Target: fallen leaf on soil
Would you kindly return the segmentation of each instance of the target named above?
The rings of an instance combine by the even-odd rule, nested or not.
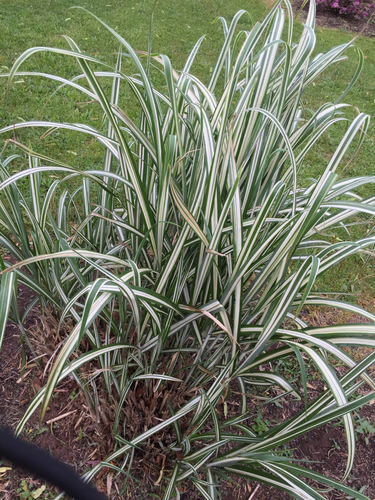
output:
[[[28,481],[29,487],[31,486],[35,486],[35,487],[39,485],[40,483],[40,481],[38,480],[31,479]]]
[[[91,460],[86,463],[91,466],[95,466],[101,462],[98,460]]]
[[[307,382],[306,385],[308,388],[315,390],[318,389],[316,387],[312,385]]]
[[[43,484],[41,487],[36,490],[36,491],[31,494],[33,495],[31,495],[33,499],[35,499],[39,498],[42,493],[43,493],[46,488],[45,484],[44,486]]]
[[[41,386],[42,386],[41,380],[37,377],[34,377],[34,378],[31,385],[32,385],[32,388],[35,394],[41,390]]]
[[[106,488],[105,487],[102,481],[103,480],[99,480],[97,481],[96,482],[96,486],[98,490],[99,491],[103,493],[105,493]]]
[[[107,493],[108,499],[110,496],[112,487],[112,483],[113,473],[109,473],[107,477],[107,485],[106,483],[107,489]]]

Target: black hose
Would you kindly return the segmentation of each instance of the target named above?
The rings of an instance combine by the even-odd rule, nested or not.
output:
[[[0,428],[0,457],[9,460],[18,466],[22,467],[58,487],[76,500],[105,500],[104,496],[97,491],[91,484],[85,482],[69,467],[49,454],[33,445],[21,439],[17,438],[8,432]]]

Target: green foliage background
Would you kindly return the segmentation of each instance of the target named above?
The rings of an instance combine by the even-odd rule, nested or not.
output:
[[[0,3],[0,72],[5,73],[23,51],[32,46],[65,46],[63,41],[56,38],[60,33],[70,35],[81,48],[101,58],[115,62],[117,47],[110,35],[91,18],[78,10],[68,10],[71,6],[79,5],[87,8],[120,32],[137,49],[147,51],[149,20],[155,0],[106,0],[102,1],[50,0],[13,0]],[[200,53],[193,66],[193,72],[201,77],[212,68],[223,38],[220,23],[211,24],[220,15],[229,21],[239,9],[246,9],[255,20],[263,20],[267,11],[265,5],[255,0],[157,0],[152,31],[152,51],[169,55],[174,68],[180,69],[186,57],[200,36],[207,34]],[[66,90],[49,99],[56,87],[55,83],[47,79],[23,77],[23,82],[14,84],[8,95],[6,79],[0,79],[0,127],[22,120],[38,119],[69,122],[85,122],[97,127],[102,115],[98,105],[84,104],[80,95],[71,90]],[[102,153],[94,139],[67,131],[60,131],[45,139],[38,139],[43,132],[23,129],[16,132],[17,140],[31,144],[33,148],[52,156],[58,148],[61,160],[81,169],[95,168],[102,164]],[[353,293],[350,300],[373,309],[372,291],[375,285],[375,266],[357,255],[340,264],[340,272],[332,272],[329,279],[319,278],[315,290],[324,292]],[[357,66],[356,50],[352,49],[348,53],[348,60],[328,69],[306,92],[304,102],[306,107],[316,110],[323,102],[334,101],[346,87]],[[365,54],[364,70],[356,84],[345,97],[346,102],[375,117],[375,39],[360,36],[355,43]],[[318,177],[323,171],[324,161],[336,147],[342,135],[342,129],[338,126],[329,130],[319,146],[308,155],[300,177]],[[77,66],[73,59],[43,52],[26,61],[23,70],[53,72],[53,67],[60,76],[68,77],[77,74]],[[371,175],[375,168],[375,120],[372,120],[358,159],[350,165],[347,175]],[[316,27],[317,44],[315,52],[324,52],[333,46],[350,41],[355,34],[342,30]],[[351,228],[351,239],[362,237],[373,227],[371,223]],[[332,238],[349,239],[346,231],[334,231]],[[130,114],[137,112],[130,101],[125,107]],[[296,23],[295,36],[302,32],[302,24]],[[44,177],[42,182],[46,188],[53,179]],[[237,27],[243,29],[248,26],[243,18]],[[361,192],[365,195],[370,193],[372,187],[364,187]],[[371,277],[352,285],[356,280],[367,276]]]

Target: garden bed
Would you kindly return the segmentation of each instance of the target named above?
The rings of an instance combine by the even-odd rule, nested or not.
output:
[[[339,15],[330,9],[320,6],[317,8],[316,19],[316,24],[321,27],[342,30],[348,31],[356,35],[360,35],[372,38],[375,37],[375,11],[374,4],[372,4],[371,13],[369,17],[362,19],[356,19],[350,15]],[[306,18],[308,8],[308,4],[301,12],[300,15],[302,19]],[[295,2],[295,11],[298,12],[303,2]]]
[[[23,438],[30,441],[74,468],[77,473],[82,473],[101,460],[112,451],[112,438],[110,430],[103,427],[89,411],[85,400],[74,380],[70,379],[59,386],[40,427],[37,411],[30,419],[22,434]],[[0,384],[1,390],[0,425],[14,430],[35,393],[45,381],[45,371],[36,365],[28,348],[21,345],[18,327],[9,322],[0,352]],[[305,465],[310,461],[314,469],[323,474],[340,480],[344,472],[347,455],[346,437],[342,425],[338,422],[313,430],[292,442],[289,447],[293,450],[292,458]],[[135,456],[135,474],[125,483],[122,477],[114,481],[113,472],[105,469],[96,477],[96,485],[99,490],[108,495],[108,499],[135,499],[143,500],[162,497],[164,483],[155,484],[159,477],[163,461],[154,456],[151,462]],[[345,483],[358,491],[365,486],[364,493],[371,498],[375,498],[375,488],[373,464],[375,460],[375,404],[370,404],[359,411],[356,418],[357,440],[356,460],[351,474]],[[254,500],[285,500],[292,498],[279,490],[253,482],[228,476],[222,487],[222,500],[248,500],[255,491]],[[260,429],[280,423],[298,413],[303,407],[303,403],[288,398],[277,404],[265,405],[261,411],[257,410],[257,400],[252,401],[250,409],[254,412],[247,425]],[[0,476],[0,493],[5,500],[15,500],[28,490],[31,494],[46,483],[20,469],[14,469]],[[37,340],[42,332],[48,333],[51,348],[57,325],[53,315],[41,317],[36,306],[24,326],[29,332],[38,356],[44,357],[46,351],[44,343]],[[305,311],[304,316],[313,317],[317,327],[332,323],[336,319],[318,309]],[[308,393],[309,400],[324,391],[324,383],[318,377],[310,383]],[[239,399],[234,390],[229,399],[227,418],[234,416],[239,405]],[[32,296],[22,285],[19,289],[19,303],[21,312]],[[181,491],[181,500],[198,500],[200,496],[194,488]],[[323,494],[328,500],[345,499],[345,495],[332,491]],[[43,498],[48,498],[49,493],[55,497],[58,491],[55,487],[47,486]],[[349,317],[348,322],[361,322],[361,317]],[[219,408],[221,421],[225,419],[223,405]],[[335,368],[339,372],[345,368],[339,365]]]

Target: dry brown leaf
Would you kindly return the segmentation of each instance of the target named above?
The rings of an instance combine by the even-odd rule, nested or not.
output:
[[[306,385],[308,388],[315,390],[317,390],[317,387],[316,387],[311,384],[307,382]]]
[[[107,484],[106,482],[107,490],[107,495],[109,499],[110,497],[112,487],[113,473],[109,473],[107,476]]]

